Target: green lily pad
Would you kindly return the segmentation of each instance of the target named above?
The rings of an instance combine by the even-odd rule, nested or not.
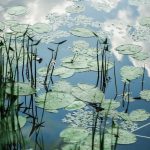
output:
[[[39,68],[37,71],[37,73],[41,76],[46,76],[47,74],[47,67],[41,67],[43,68]],[[48,74],[49,76],[51,73],[51,69]]]
[[[95,36],[94,35],[92,31],[86,28],[76,28],[74,29],[73,29],[69,32],[72,34],[76,36],[87,38]]]
[[[79,148],[78,144],[66,144],[60,149],[63,150],[78,150]],[[80,148],[80,150],[81,150],[81,149]]]
[[[64,80],[60,81],[59,81],[55,83],[52,87],[52,91],[57,92],[71,93],[72,85],[68,82]]]
[[[120,73],[122,77],[123,82],[127,82],[127,83],[133,80],[138,78],[143,75],[143,69],[139,67],[129,66],[123,66],[120,71]]]
[[[138,6],[145,5],[149,5],[150,3],[150,1],[148,0],[129,0],[129,4],[132,5]]]
[[[79,52],[85,50],[83,49],[88,49],[89,47],[89,43],[87,41],[83,40],[77,40],[79,41],[75,41],[74,40],[73,45],[72,49],[73,47],[73,52]]]
[[[140,52],[133,55],[131,55],[131,57],[137,60],[142,61],[143,61],[149,58],[150,57],[148,53],[144,52]]]
[[[72,95],[76,97],[78,99],[86,102],[93,103],[101,103],[103,101],[104,97],[104,93],[97,88],[91,88],[84,90],[83,91],[80,87],[76,87],[72,89]]]
[[[15,95],[18,96],[24,96],[34,94],[36,93],[36,90],[35,89],[31,87],[31,83],[26,83],[16,82],[14,83],[7,83],[6,86],[6,93],[9,94]]]
[[[142,47],[138,45],[130,44],[124,44],[126,45],[121,45],[116,48],[116,51],[118,51],[118,53],[126,55],[132,55],[137,53],[141,51],[142,49]]]
[[[139,19],[139,23],[140,25],[150,27],[150,17],[143,17]]]
[[[75,57],[67,57],[62,60],[62,66],[70,69],[75,69],[75,72],[77,72],[90,71],[90,64],[89,66],[90,62],[94,59],[91,57],[89,57],[84,55],[80,55],[74,58]]]
[[[130,119],[133,121],[144,121],[150,118],[150,113],[149,113],[144,110],[140,109],[136,110],[135,110],[130,113]]]
[[[5,26],[3,22],[0,22],[0,31],[3,31],[5,28]]]
[[[54,75],[58,76],[58,75],[62,78],[68,78],[74,75],[75,71],[74,69],[70,69],[65,67],[58,67],[60,68],[55,68],[53,74]]]
[[[14,26],[16,26],[18,24],[17,20],[6,20],[5,19],[4,24],[9,27]]]
[[[86,106],[86,104],[84,102],[80,101],[75,101],[64,109],[71,111],[80,109]]]
[[[88,62],[82,61],[84,62],[79,61],[81,62],[75,61],[73,62],[64,63],[63,61],[62,66],[64,67],[72,69],[82,69],[89,68],[89,67],[87,63]]]
[[[0,123],[0,124],[4,124],[2,125],[7,126],[7,130],[11,131],[15,130],[19,130],[18,129],[23,127],[25,125],[26,121],[26,117],[20,116],[17,117],[15,116],[11,118],[9,115],[8,117],[4,118]],[[14,129],[13,126],[12,125],[14,125]]]
[[[115,101],[115,100],[106,99],[102,101],[101,105],[102,109],[103,107],[105,110],[112,109],[110,110],[118,108],[120,106],[120,102]]]
[[[85,6],[81,5],[76,4],[69,6],[66,8],[66,12],[71,13],[79,13],[84,11],[85,10]]]
[[[50,32],[52,28],[47,24],[45,23],[37,23],[35,24],[30,27],[30,28],[37,33],[41,34],[44,33]]]
[[[79,83],[76,85],[81,89],[85,91],[85,90],[89,90],[95,88],[95,87],[96,86],[87,84]]]
[[[40,95],[36,100],[37,106],[45,109],[46,110],[54,110],[58,109],[63,108],[71,104],[75,101],[75,98],[71,95],[67,93],[59,92],[48,92],[48,93]]]
[[[68,143],[76,143],[81,141],[87,137],[89,133],[88,131],[82,128],[74,128],[70,127],[70,128],[65,129],[60,133],[60,137],[63,138],[64,141]]]
[[[126,130],[120,129],[118,131],[118,139],[117,143],[120,144],[131,144],[136,142],[136,138],[135,134],[132,133]],[[117,128],[113,128],[113,133],[112,133],[112,129],[107,129],[108,133],[111,134],[115,135],[111,138],[113,138],[113,141],[115,141],[117,134]]]
[[[88,62],[89,68],[91,71],[98,71],[97,63],[96,60],[92,60],[94,61]],[[108,70],[113,68],[114,66],[114,64],[113,63],[109,61],[110,62],[106,61],[106,69]],[[102,62],[100,59],[99,64],[99,69],[101,72],[102,66]]]
[[[18,25],[11,26],[10,29],[15,32],[23,33],[27,30],[28,26],[27,24],[16,24]]]
[[[92,135],[91,134],[86,138],[79,144],[80,150],[90,150],[92,146]],[[104,134],[104,145],[103,150],[111,150],[111,148],[112,150],[111,145],[113,145],[111,135],[107,134]],[[94,139],[94,150],[99,150],[100,148],[100,135],[97,133],[96,132]]]
[[[22,15],[27,13],[27,11],[26,7],[22,6],[16,6],[9,8],[7,11],[8,14],[17,16]]]
[[[144,121],[150,118],[150,113],[146,112],[147,111],[140,109],[139,109],[132,111],[130,114],[122,113],[120,115],[122,118],[128,121],[136,121],[134,122],[139,121]]]
[[[150,90],[144,90],[140,92],[140,94],[141,98],[147,101],[150,101]]]

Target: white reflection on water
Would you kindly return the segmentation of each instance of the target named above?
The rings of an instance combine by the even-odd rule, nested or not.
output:
[[[21,18],[20,19],[22,23],[33,24],[39,22],[46,22],[45,16],[50,12],[56,12],[60,14],[61,14],[65,13],[65,9],[70,5],[71,5],[72,2],[67,1],[63,0],[38,0],[22,1],[18,1],[18,3],[17,4],[17,0],[14,1],[16,2],[12,3],[12,1],[5,1],[5,3],[3,2],[1,3],[0,1],[0,4],[6,5],[6,8],[17,5],[22,5],[26,6],[29,12],[27,15],[19,17],[16,19]],[[3,15],[5,19],[11,19],[16,18],[16,17],[8,15],[9,14],[4,13],[4,15]]]
[[[63,0],[58,0],[49,2],[49,0],[43,0],[45,1],[41,0],[43,1],[39,0],[35,0],[37,1],[27,3],[27,6],[31,11],[29,15],[27,15],[26,19],[26,23],[33,24],[37,22],[45,22],[46,20],[45,21],[45,16],[50,12],[56,12],[60,14],[66,13],[65,12],[65,10],[68,5],[70,5],[71,2],[67,2]]]
[[[145,16],[150,16],[150,6],[142,5],[144,6],[135,7],[128,5],[121,9],[118,8],[115,19],[110,19],[105,21],[103,25],[103,29],[112,33],[113,33],[111,38],[112,46],[112,50],[117,60],[121,61],[123,57],[123,55],[118,54],[115,50],[116,47],[123,44],[129,44],[127,43],[138,44],[142,46],[143,46],[143,51],[145,52],[149,52],[149,43],[141,42],[136,42],[132,40],[128,35],[127,37],[127,30],[126,32],[127,25],[137,25],[138,23],[138,18]],[[59,14],[64,14],[65,12],[66,7],[67,7],[73,3],[71,1],[63,0],[20,0],[6,0],[4,1],[0,1],[0,5],[1,5],[7,8],[16,5],[25,5],[29,10],[29,14],[28,14],[24,17],[20,17],[20,19],[22,23],[33,24],[37,22],[46,22],[46,15],[51,12],[56,12]],[[111,8],[107,13],[113,14],[113,10],[117,9],[119,1],[125,1],[123,0],[88,0],[89,4],[94,3],[101,3],[106,4]],[[134,66],[143,66],[143,62],[140,62],[133,59],[130,59]],[[148,71],[149,77],[150,75],[150,64],[149,66],[147,62],[146,67]],[[6,18],[8,17],[5,13],[4,16]],[[85,1],[86,5],[87,1]],[[1,6],[0,9],[1,11]],[[94,12],[93,15],[94,17]]]

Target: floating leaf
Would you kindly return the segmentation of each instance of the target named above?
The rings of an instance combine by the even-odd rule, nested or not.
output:
[[[92,146],[92,135],[91,134],[86,138],[79,144],[80,150],[90,150]],[[113,149],[111,148],[113,144],[112,141],[111,135],[107,134],[104,134],[104,145],[103,150],[109,150]],[[100,148],[100,135],[96,133],[94,137],[94,150],[99,150]]]
[[[4,23],[0,22],[0,31],[2,31],[6,28],[5,27]]]
[[[145,5],[149,5],[150,3],[150,1],[148,0],[129,0],[129,4],[132,5],[140,6],[144,4]]]
[[[136,110],[135,110],[131,112],[129,116],[130,116],[130,120],[133,121],[144,121],[150,118],[150,113],[149,113],[144,110],[140,109]]]
[[[144,90],[140,92],[140,94],[141,98],[147,101],[150,101],[150,90]]]
[[[42,33],[46,33],[52,30],[51,29],[51,28],[48,24],[44,23],[37,23],[33,25],[30,27],[30,28],[37,33],[42,34]]]
[[[61,80],[63,81],[59,81],[55,83],[52,87],[52,91],[58,92],[71,93],[72,86],[71,85],[69,82],[65,81]]]
[[[16,82],[14,83],[7,83],[6,86],[6,93],[9,94],[15,95],[18,96],[22,96],[34,94],[36,93],[36,90],[35,89],[31,87],[31,83],[26,83]]]
[[[82,128],[70,128],[72,127],[65,129],[60,133],[60,137],[63,138],[64,141],[68,143],[76,143],[81,141],[87,137],[89,133],[88,131]]]
[[[95,88],[95,86],[93,85],[86,84],[78,83],[77,86],[83,90],[89,90]]]
[[[143,17],[139,19],[139,23],[140,25],[150,27],[150,17]]]
[[[91,88],[84,90],[80,89],[82,88],[76,87],[72,89],[72,96],[73,94],[76,98],[81,100],[84,101],[91,103],[101,103],[104,97],[104,93],[97,88]]]
[[[70,6],[69,5],[66,9],[66,12],[71,13],[79,13],[84,11],[85,9],[86,8],[82,5],[75,4]]]
[[[115,109],[119,107],[120,106],[120,102],[118,102],[114,100],[112,100],[106,99],[102,101],[101,106],[103,108],[105,109],[103,110],[109,110],[107,109],[111,110],[109,109]]]
[[[86,104],[84,102],[80,101],[75,101],[64,109],[69,110],[71,110],[69,111],[80,109],[86,106]]]
[[[62,148],[61,150],[78,150],[79,148],[80,147],[76,144],[65,144]],[[80,150],[81,150],[81,149],[80,148]]]
[[[15,6],[10,8],[7,10],[7,12],[8,14],[17,16],[22,15],[26,13],[27,13],[27,11],[26,7],[22,6]]]
[[[141,41],[145,41],[143,42],[148,41],[150,40],[150,28],[146,26],[129,26],[128,29],[128,33],[134,41],[138,42]]]
[[[60,68],[55,68],[53,74],[54,75],[58,76],[56,75],[58,75],[62,78],[68,78],[74,75],[75,71],[74,69],[71,69],[63,67],[58,67]]]
[[[48,92],[48,93],[40,95],[36,100],[37,106],[43,108],[47,110],[54,110],[58,109],[63,108],[71,104],[75,101],[75,98],[71,95],[67,93],[57,92]]]
[[[149,58],[150,57],[148,53],[144,52],[141,52],[137,53],[133,55],[130,56],[137,60],[142,61],[143,61]]]
[[[92,31],[86,28],[76,28],[74,29],[73,29],[69,32],[72,34],[76,36],[87,38],[95,36],[94,35]]]
[[[18,24],[17,20],[6,20],[5,19],[4,24],[9,27],[14,26]]]
[[[133,80],[143,75],[143,69],[139,67],[129,66],[123,66],[120,71],[122,78],[123,82],[127,82],[128,84],[128,82]]]
[[[7,130],[11,131],[15,130],[19,130],[18,129],[23,127],[25,125],[26,121],[26,117],[20,116],[16,117],[18,116],[11,117],[9,116],[7,117],[2,120],[1,120],[0,124],[2,124],[6,127],[7,125]]]
[[[132,133],[126,130],[114,128],[112,129],[107,129],[107,130],[109,134],[113,134],[114,136],[112,138],[114,142],[115,142],[117,134],[118,131],[118,139],[117,143],[120,144],[131,144],[136,142],[136,138],[135,134]]]
[[[18,25],[11,26],[10,29],[15,32],[24,33],[25,33],[28,27],[28,25],[26,24],[16,24]]]
[[[94,60],[88,63],[89,67],[90,70],[93,71],[98,71],[97,63],[96,60]],[[108,61],[107,60],[105,65],[103,62],[103,66],[106,66],[106,70],[108,70],[112,68],[113,68],[114,64],[112,62]],[[101,72],[102,66],[102,62],[100,59],[99,64],[99,69]],[[103,69],[104,69],[104,68],[103,67]]]
[[[142,49],[142,47],[138,45],[130,44],[124,44],[126,45],[121,45],[116,48],[116,51],[118,51],[118,53],[128,55],[132,55],[141,51]]]
[[[41,67],[43,68],[39,68],[37,71],[37,73],[41,76],[46,76],[47,74],[47,67]],[[51,71],[49,71],[48,75],[50,75]]]

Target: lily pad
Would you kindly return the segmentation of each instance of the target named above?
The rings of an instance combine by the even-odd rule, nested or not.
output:
[[[17,24],[15,25],[10,27],[11,30],[15,32],[24,33],[27,29],[29,25],[25,24]]]
[[[131,57],[137,60],[142,61],[143,61],[149,58],[150,57],[148,53],[144,52],[140,52],[133,55],[131,55]]]
[[[2,31],[6,28],[5,27],[4,23],[0,22],[0,31]]]
[[[130,113],[130,119],[133,121],[144,121],[150,118],[150,113],[149,113],[144,110],[140,109],[136,110],[135,110]]]
[[[129,66],[125,66],[121,68],[120,73],[122,77],[123,82],[126,82],[127,83],[133,80],[138,78],[143,75],[143,69],[139,67]]]
[[[40,95],[36,100],[37,106],[43,108],[47,110],[54,110],[58,109],[63,108],[71,104],[75,101],[75,98],[71,95],[67,93],[61,92],[48,92],[48,93]]]
[[[58,67],[60,68],[55,68],[53,74],[54,75],[58,76],[56,75],[58,75],[62,78],[68,78],[74,75],[75,71],[74,69],[70,69],[65,67]]]
[[[86,106],[86,104],[84,102],[80,101],[75,101],[64,109],[71,111],[75,110],[80,109]]]
[[[37,71],[37,73],[41,76],[46,76],[47,74],[47,67],[41,67],[43,68],[39,68]],[[49,71],[48,75],[52,74],[51,73],[51,71]]]
[[[124,44],[126,45],[121,45],[116,48],[116,51],[118,51],[118,53],[126,55],[132,55],[137,53],[141,51],[142,49],[142,47],[138,45],[130,44]]]
[[[98,71],[97,64],[96,60],[94,60],[88,63],[89,67],[90,70],[93,71]],[[108,70],[114,67],[114,64],[113,63],[109,61],[109,63],[107,60],[105,66],[106,64],[106,70]],[[101,72],[102,66],[102,62],[100,59],[99,64],[99,69]]]
[[[115,109],[119,107],[120,106],[120,102],[115,101],[115,100],[106,99],[102,101],[101,106],[103,108],[106,110],[110,109],[108,110],[112,109]]]
[[[114,135],[112,139],[114,140],[112,141],[115,141],[117,134],[117,130],[118,132],[118,139],[117,143],[120,144],[131,144],[136,142],[136,135],[126,130],[120,129],[118,130],[117,128],[113,128],[113,133],[112,133],[112,129],[107,129],[108,133],[111,134],[113,134]]]
[[[91,134],[86,138],[79,144],[80,150],[90,150],[92,146],[92,141],[91,143],[92,139],[92,135]],[[113,146],[111,135],[107,134],[104,134],[104,145],[103,150],[111,150],[112,144]],[[94,139],[94,150],[99,150],[100,148],[100,135],[97,133],[96,132]]]
[[[10,8],[7,10],[7,12],[8,14],[17,16],[22,15],[26,13],[27,13],[27,11],[26,7],[22,6],[15,6]]]
[[[81,141],[87,137],[89,133],[88,131],[82,128],[74,128],[70,127],[70,128],[65,129],[60,133],[60,137],[63,138],[64,141],[68,143],[77,143]]]
[[[71,93],[72,85],[68,82],[64,80],[60,81],[59,81],[55,83],[52,87],[52,91],[57,92]]]
[[[44,33],[50,32],[52,29],[48,24],[44,23],[37,23],[35,24],[30,27],[30,28],[37,33],[41,34]]]
[[[4,24],[9,27],[14,26],[16,26],[18,24],[17,20],[6,20],[5,19]]]
[[[8,130],[10,131],[17,130],[20,128],[21,128],[25,125],[26,121],[26,117],[21,116],[15,117],[17,116],[11,117],[9,116],[5,118],[1,121],[3,122],[0,122],[1,123],[5,126],[8,126],[7,129]],[[13,126],[12,125],[14,125],[14,129]]]
[[[97,88],[91,88],[84,90],[80,89],[82,88],[76,87],[72,89],[72,95],[76,97],[78,99],[86,102],[93,103],[101,103],[103,101],[104,97],[104,93]]]
[[[150,3],[150,1],[148,0],[129,0],[129,4],[132,5],[138,6],[145,5],[149,5]]]
[[[129,26],[128,29],[128,33],[134,41],[138,42],[142,41],[146,42],[144,41],[150,41],[150,28],[146,26]]]
[[[6,93],[9,94],[10,94],[18,96],[24,96],[34,94],[36,93],[36,91],[32,86],[31,88],[31,83],[26,83],[16,82],[14,83],[7,83],[6,86]]]
[[[150,17],[143,17],[139,19],[139,23],[140,25],[150,27]]]
[[[85,10],[85,6],[81,5],[76,4],[69,6],[66,8],[66,12],[71,13],[79,13],[84,11]]]
[[[150,101],[150,90],[144,90],[140,92],[140,94],[141,98],[147,101]]]
[[[74,29],[73,29],[69,32],[72,34],[79,37],[90,38],[88,37],[93,37],[94,35],[92,31],[86,28],[76,28]]]

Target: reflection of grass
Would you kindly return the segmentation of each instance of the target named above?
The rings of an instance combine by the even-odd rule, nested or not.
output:
[[[0,149],[25,149],[26,145],[27,144],[28,145],[29,143],[26,143],[24,139],[24,135],[22,133],[21,126],[20,128],[21,123],[19,120],[19,115],[22,109],[24,114],[29,117],[32,118],[32,129],[30,135],[34,132],[35,132],[39,130],[39,128],[43,126],[43,122],[41,119],[40,123],[37,118],[37,108],[35,108],[34,103],[33,95],[30,96],[29,104],[29,108],[27,105],[26,96],[24,97],[24,101],[21,103],[19,103],[20,98],[19,97],[19,91],[18,89],[18,94],[15,87],[14,86],[16,82],[26,82],[28,81],[33,89],[36,88],[36,62],[37,50],[36,46],[40,43],[40,40],[38,41],[33,40],[33,38],[29,36],[28,31],[28,27],[25,32],[21,35],[17,36],[18,33],[13,32],[9,35],[9,39],[7,36],[7,33],[4,33],[3,37],[0,37],[0,135],[1,139],[0,144]],[[10,87],[10,94],[6,93],[6,89],[5,89],[8,83],[9,83]],[[39,133],[37,132],[37,138]],[[22,64],[19,63],[22,62]]]

